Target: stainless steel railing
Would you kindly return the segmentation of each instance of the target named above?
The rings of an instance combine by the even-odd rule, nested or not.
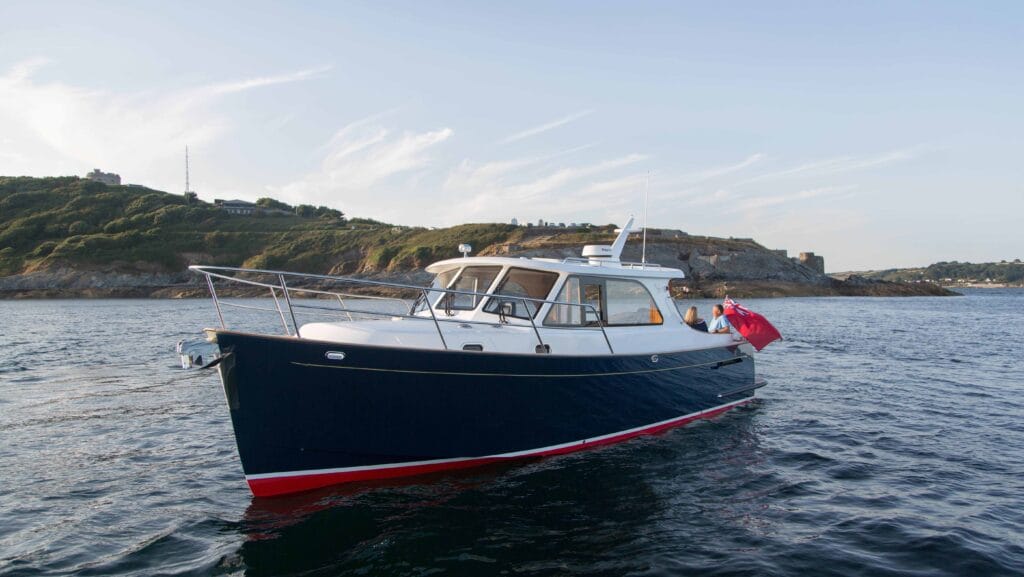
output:
[[[648,262],[642,262],[620,261],[617,260],[611,261],[601,258],[575,257],[564,257],[562,263],[585,263],[593,265],[602,266],[606,264],[622,268],[645,270],[649,268],[655,268],[659,269],[664,268],[660,264]]]
[[[610,354],[614,351],[599,312],[595,306],[587,303],[574,303],[518,296],[476,292],[434,287],[425,287],[365,279],[258,269],[197,265],[192,265],[188,269],[203,275],[213,300],[221,328],[228,329],[222,307],[227,307],[277,313],[286,335],[301,338],[296,310],[312,311],[339,319],[339,313],[351,321],[356,320],[353,314],[363,316],[398,317],[424,321],[432,321],[443,349],[448,350],[441,323],[472,324],[500,326],[509,324],[508,314],[500,310],[503,303],[517,302],[522,304],[527,318],[512,316],[522,320],[527,320],[538,343],[537,352],[549,350],[535,321],[541,307],[546,304],[580,308],[581,318],[587,318],[586,312],[592,313],[597,320],[597,326],[544,326],[545,330],[600,330]],[[482,303],[487,297],[499,300],[498,320],[494,322],[447,318],[451,315],[445,309],[443,317],[439,317],[434,305],[456,295],[475,296],[474,302]],[[226,301],[219,297],[215,285],[215,279],[249,286],[267,288],[275,304],[274,308],[263,307]],[[412,305],[400,298],[323,289],[324,284],[347,284],[364,289],[383,289],[404,291],[420,295]],[[399,313],[349,308],[345,299],[388,301],[399,303],[405,312]],[[317,298],[330,297],[339,303],[341,309],[306,303],[291,297],[313,295]],[[272,278],[276,282],[267,282],[237,275],[254,275],[264,278]],[[418,307],[425,307],[430,316],[416,315]],[[316,288],[297,285],[302,283],[319,283]],[[538,312],[531,314],[528,303],[533,303]]]

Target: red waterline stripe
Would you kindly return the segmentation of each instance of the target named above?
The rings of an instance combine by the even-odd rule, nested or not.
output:
[[[746,400],[650,427],[611,436],[588,442],[583,441],[551,449],[543,449],[518,453],[514,456],[492,456],[404,466],[385,466],[361,470],[306,474],[301,473],[276,477],[250,478],[247,481],[254,496],[261,497],[277,496],[315,489],[338,484],[369,480],[386,479],[427,474],[438,471],[464,469],[496,462],[541,456],[559,455],[624,441],[638,436],[654,434],[701,419],[713,418],[733,408],[751,402],[752,398]]]

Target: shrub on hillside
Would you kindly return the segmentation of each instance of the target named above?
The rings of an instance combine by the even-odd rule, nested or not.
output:
[[[177,205],[161,207],[154,215],[153,220],[154,225],[161,226],[181,222],[185,220],[188,210],[185,206]]]
[[[291,212],[295,209],[290,205],[272,198],[264,197],[259,199],[254,203],[258,206],[269,209],[275,209],[288,211]]]
[[[33,258],[42,258],[47,256],[60,244],[56,241],[46,241],[41,243],[30,253]]]
[[[82,235],[89,234],[95,230],[93,226],[87,222],[80,220],[72,223],[68,228],[68,234],[73,235]]]
[[[38,239],[43,227],[36,224],[19,223],[0,233],[0,247],[21,247],[31,245]]]
[[[127,230],[130,225],[129,219],[121,217],[113,220],[104,225],[103,232],[108,233],[118,233]]]

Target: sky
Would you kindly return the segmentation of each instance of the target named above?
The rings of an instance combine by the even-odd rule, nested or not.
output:
[[[93,168],[119,173],[125,181],[177,193],[184,190],[184,147],[190,147],[192,188],[205,200],[272,196],[290,203],[324,204],[354,215],[403,225],[446,226],[467,222],[550,221],[623,224],[630,214],[652,227],[678,229],[697,235],[752,237],[767,247],[821,253],[830,272],[916,266],[951,260],[983,262],[1024,257],[1024,2],[436,2],[64,2],[5,0],[0,10],[0,175],[83,175]]]

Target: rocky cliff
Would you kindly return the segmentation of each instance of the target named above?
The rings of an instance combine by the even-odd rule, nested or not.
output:
[[[954,294],[933,285],[914,285],[873,280],[855,276],[842,281],[832,278],[750,240],[691,236],[674,232],[654,231],[647,240],[647,261],[681,270],[685,279],[680,285],[679,297],[721,297],[727,294],[738,298],[755,297],[863,295],[868,296],[913,296]],[[206,262],[202,253],[185,255],[182,268],[174,273],[146,263],[116,263],[100,266],[60,264],[0,278],[0,298],[109,297],[206,297],[206,289],[199,276],[185,270],[186,264]],[[382,260],[375,246],[367,246],[360,249],[349,249],[328,258],[325,270],[294,269],[304,272],[344,275],[420,285],[429,284],[431,276],[422,269],[431,259],[421,262],[415,258]],[[579,257],[582,243],[611,242],[612,234],[581,234],[566,232],[533,232],[522,229],[513,242],[502,240],[480,247],[475,254],[488,255],[558,258]],[[640,238],[634,234],[624,251],[623,260],[638,262],[642,259]],[[278,262],[282,268],[288,269],[287,262]],[[442,259],[454,255],[437,255]]]

